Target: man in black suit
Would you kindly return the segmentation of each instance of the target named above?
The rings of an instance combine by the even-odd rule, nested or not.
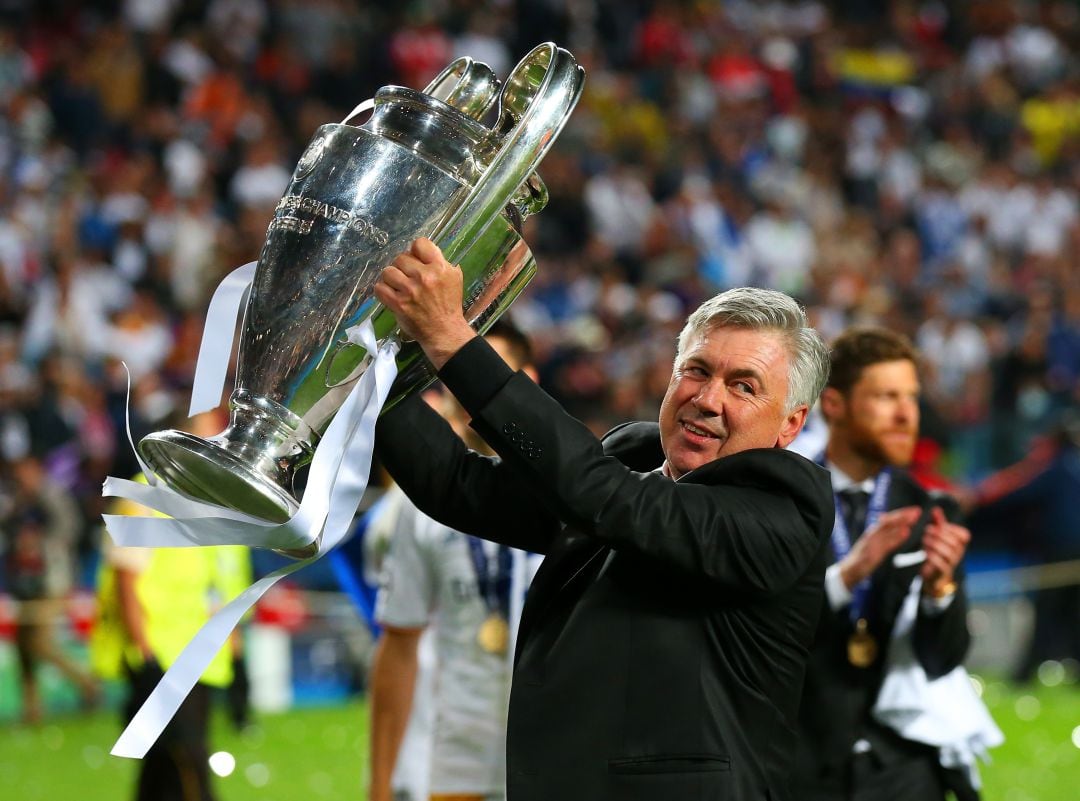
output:
[[[887,648],[900,608],[917,574],[923,585],[913,631],[914,652],[929,679],[944,675],[961,663],[970,644],[960,563],[970,537],[966,528],[948,521],[944,510],[955,511],[951,498],[926,492],[903,467],[910,463],[918,435],[920,387],[916,353],[906,338],[882,329],[864,328],[847,330],[833,343],[829,382],[819,401],[830,432],[822,462],[831,473],[837,512],[825,581],[826,597],[807,674],[800,714],[800,748],[792,783],[800,800],[812,801],[935,801],[961,778],[958,772],[941,770],[937,748],[905,740],[871,715],[885,673]]]
[[[384,465],[420,508],[448,526],[547,555],[529,593],[520,628],[511,693],[507,745],[508,801],[664,801],[789,799],[787,773],[795,745],[796,710],[809,648],[821,604],[825,549],[834,514],[827,472],[784,448],[798,433],[825,379],[828,351],[798,305],[783,293],[754,289],[730,290],[705,303],[688,319],[658,424],[624,424],[601,443],[523,374],[513,374],[462,318],[462,277],[430,241],[421,239],[384,271],[374,292],[419,343],[445,383],[472,416],[471,424],[502,458],[486,458],[467,450],[440,419],[419,401],[403,402],[382,416],[375,439]]]

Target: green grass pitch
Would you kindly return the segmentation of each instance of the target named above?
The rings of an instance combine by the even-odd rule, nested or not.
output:
[[[232,772],[215,780],[220,801],[293,801],[300,798],[327,801],[361,801],[366,780],[367,712],[362,699],[337,706],[294,710],[286,713],[258,716],[256,724],[242,735],[233,731],[221,715],[214,719],[211,751],[224,752],[236,760]],[[1080,797],[1080,684],[1050,686],[1013,687],[1003,682],[986,681],[984,699],[1007,738],[1006,744],[992,751],[993,763],[982,768],[985,801],[1077,801]],[[120,729],[114,712],[58,716],[37,727],[24,727],[8,722],[0,725],[0,797],[14,801],[120,801],[131,797],[137,762],[111,757],[108,752]]]

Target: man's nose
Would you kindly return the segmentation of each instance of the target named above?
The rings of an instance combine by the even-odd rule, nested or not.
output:
[[[896,406],[896,415],[897,419],[903,422],[910,422],[917,419],[918,413],[918,403],[914,400],[903,400]]]
[[[708,381],[701,388],[692,401],[696,408],[705,416],[718,416],[722,414],[724,401],[726,393],[726,388],[722,382]]]

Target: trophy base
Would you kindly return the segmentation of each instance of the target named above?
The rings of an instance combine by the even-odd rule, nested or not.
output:
[[[192,498],[213,503],[276,523],[285,523],[298,509],[296,501],[282,488],[261,475],[224,448],[210,441],[182,431],[168,430],[147,435],[138,443],[138,451],[153,472],[174,490]],[[290,558],[301,559],[312,556],[319,550],[317,541],[303,548],[273,550]]]

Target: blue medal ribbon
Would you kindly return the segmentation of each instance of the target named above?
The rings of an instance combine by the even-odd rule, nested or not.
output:
[[[891,468],[886,467],[877,476],[869,499],[865,523],[860,535],[874,526],[885,510],[891,479]],[[837,563],[851,551],[852,538],[845,522],[839,494],[834,491],[835,516],[831,539]],[[852,590],[852,601],[850,607],[850,617],[853,624],[863,617],[872,579],[868,577],[858,583]],[[814,461],[821,467],[825,467],[825,454],[823,453]]]
[[[505,620],[509,619],[510,593],[512,562],[510,550],[507,546],[499,545],[494,559],[489,558],[484,546],[484,541],[477,537],[467,536],[471,556],[476,575],[479,594],[489,613],[497,613]]]
[[[890,468],[885,468],[876,477],[873,490],[870,496],[864,528],[858,535],[873,527],[885,510],[891,479]],[[852,538],[845,522],[838,493],[834,492],[835,516],[831,538],[837,562],[841,561],[851,550]],[[853,622],[863,618],[866,602],[871,584],[871,578],[867,577],[858,583],[852,590],[852,601],[850,607],[850,617]]]

